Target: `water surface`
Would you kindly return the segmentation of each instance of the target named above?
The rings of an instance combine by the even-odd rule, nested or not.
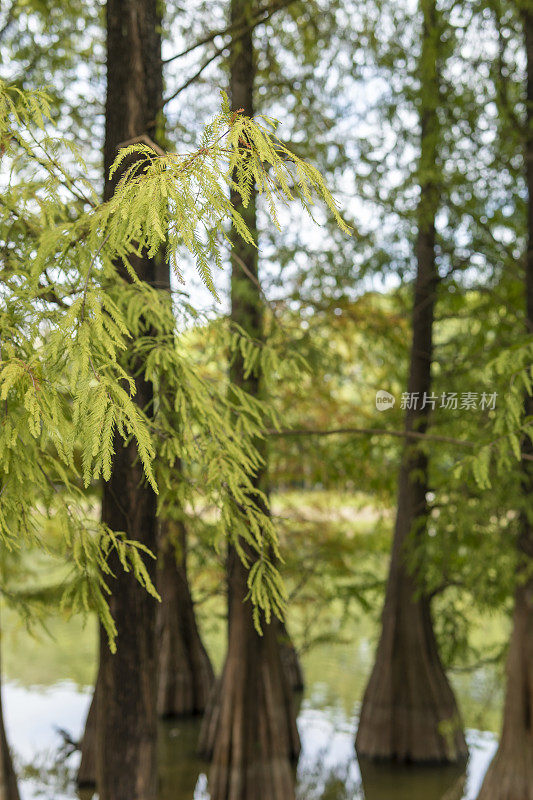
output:
[[[466,722],[470,757],[466,767],[401,769],[357,761],[353,747],[359,704],[371,664],[373,644],[369,624],[354,627],[352,642],[317,648],[303,658],[307,682],[306,691],[300,700],[299,723],[303,750],[297,768],[297,800],[474,800],[495,748],[501,703],[500,677],[497,669],[488,667],[454,677],[454,684]],[[83,628],[79,620],[51,620],[49,636],[32,637],[9,615],[3,638],[4,666],[4,706],[6,726],[19,775],[22,800],[45,798],[52,800],[90,800],[92,793],[78,793],[73,782],[80,755],[71,751],[66,739],[80,739],[90,698],[96,663],[94,624]],[[195,756],[200,720],[161,723],[159,743],[160,763],[160,800],[208,800],[207,765]],[[215,652],[215,662],[220,661],[221,653]]]

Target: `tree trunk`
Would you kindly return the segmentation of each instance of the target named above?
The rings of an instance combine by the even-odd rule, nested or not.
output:
[[[296,725],[292,693],[282,666],[276,624],[263,625],[263,637],[254,628],[250,601],[242,602],[247,593],[247,570],[233,548],[229,550],[228,571],[230,617],[228,652],[220,684],[204,719],[200,739],[201,755],[213,761],[209,776],[209,788],[211,800],[289,800],[294,797],[294,779],[291,761],[298,757],[300,746]]]
[[[291,800],[294,796],[294,777],[291,763],[298,755],[300,747],[292,692],[283,669],[278,624],[262,622],[263,636],[259,635],[254,626],[250,601],[243,602],[249,590],[246,583],[248,571],[231,546],[228,555],[228,608],[229,630],[228,652],[220,683],[212,697],[203,722],[200,743],[200,754],[212,760],[209,782],[210,800]],[[263,339],[263,305],[258,276],[257,249],[232,235],[231,319],[255,342]],[[251,29],[233,45],[230,60],[230,101],[233,109],[244,109],[244,113],[253,117],[255,64]],[[262,376],[258,371],[246,376],[242,357],[237,354],[232,361],[230,372],[232,381],[254,396],[259,396]],[[245,209],[237,193],[232,190],[232,200],[255,238],[257,234],[255,193]],[[231,0],[231,23],[254,17],[254,0]],[[257,486],[264,486],[264,472],[253,477]],[[258,555],[247,550],[250,560]]]
[[[11,756],[5,733],[3,718],[2,706],[0,700],[0,800],[19,800],[19,795],[15,773],[13,767]]]
[[[157,708],[159,715],[166,718],[204,713],[214,682],[214,673],[209,656],[201,639],[196,619],[187,573],[187,533],[183,520],[173,523],[163,519],[159,523],[159,534],[158,589],[161,599],[158,614],[158,685]],[[157,264],[157,284],[161,289],[169,292],[169,303],[171,304],[170,264],[163,258],[159,258]],[[182,468],[179,462],[175,467],[179,477]],[[174,513],[179,513],[181,509],[174,505]],[[160,392],[165,393],[164,382]]]
[[[400,471],[397,513],[389,574],[382,620],[382,629],[374,667],[364,696],[356,742],[358,755],[402,762],[455,762],[467,756],[467,750],[457,705],[440,660],[432,623],[429,598],[420,593],[420,572],[413,574],[408,570],[406,550],[411,536],[423,538],[427,528],[428,457],[420,446],[406,444]],[[435,176],[438,152],[438,130],[437,107],[439,93],[438,58],[439,24],[434,0],[420,0],[423,17],[423,40],[419,73],[421,77],[421,115],[420,196],[416,250],[417,269],[412,320],[412,339],[408,393],[418,397],[417,407],[407,407],[404,430],[425,433],[429,420],[429,405],[422,402],[431,393],[434,307],[438,282],[438,272],[435,257],[435,219],[440,198]]]
[[[502,733],[498,749],[486,775],[477,800],[533,800],[533,580],[526,585],[520,587],[516,590],[513,629],[507,663],[507,686],[504,710]],[[533,557],[533,547],[529,557]],[[529,541],[533,543],[533,535]]]
[[[280,645],[280,651],[282,663],[288,682],[293,691],[300,692],[304,690],[304,679],[303,672],[299,656],[295,648],[285,624],[279,620],[275,620],[278,630],[278,638]]]
[[[199,633],[187,576],[186,549],[186,532],[183,523],[178,524],[176,537],[171,535],[168,523],[163,521],[158,569],[158,590],[162,599],[158,616],[158,644],[159,666],[158,691],[158,712],[160,716],[170,717],[204,713],[214,682],[214,673],[210,660]]]
[[[531,498],[533,494],[533,464],[528,458],[522,458],[522,488],[526,507],[520,520],[521,531],[518,541],[519,564],[518,583],[515,593],[515,605],[513,619],[513,628],[507,662],[507,683],[502,732],[498,750],[485,777],[477,800],[533,800],[533,579],[531,573],[533,554],[533,520],[531,514]],[[533,12],[524,11],[523,20],[527,61],[527,121],[525,145],[525,165],[528,194],[528,237],[525,284],[526,294],[526,331],[530,336],[533,332]],[[529,437],[524,437],[522,444],[522,455],[530,458],[533,454],[533,443]],[[527,394],[524,401],[526,417],[533,418],[533,397]],[[524,573],[530,577],[524,582]]]
[[[97,714],[97,783],[100,800],[155,800],[157,780],[156,747],[157,722],[156,711],[156,631],[157,603],[119,563],[115,556],[112,565],[115,577],[111,582],[110,608],[118,630],[116,654],[112,654],[101,632]],[[156,140],[156,123],[162,96],[161,35],[160,3],[156,0],[107,0],[107,88],[104,157],[105,197],[110,198],[115,184],[107,178],[120,142],[145,134]],[[157,548],[156,497],[144,479],[142,467],[133,442],[125,445],[117,435],[111,480],[103,488],[102,521],[112,529],[125,532],[128,538],[140,541],[156,554]],[[150,413],[153,396],[153,386],[144,380],[143,364],[129,354],[128,366],[136,382],[136,402]],[[130,261],[141,280],[155,284],[157,261],[141,254]],[[153,561],[148,558],[147,565],[154,582],[156,577]]]
[[[97,677],[93,694],[86,719],[84,731],[80,746],[81,754],[80,766],[77,775],[77,784],[79,788],[92,787],[96,786],[96,772],[97,714],[96,707],[98,692],[98,675]]]
[[[11,755],[6,736],[3,717],[3,711],[1,693],[1,685],[0,688],[0,800],[20,800],[16,778],[12,762]]]

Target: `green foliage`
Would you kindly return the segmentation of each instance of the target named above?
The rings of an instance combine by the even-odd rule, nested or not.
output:
[[[431,457],[431,532],[411,558],[425,563],[425,589],[437,595],[444,636],[453,618],[460,623],[465,594],[484,608],[505,604],[513,585],[516,520],[525,502],[519,496],[518,446],[532,426],[523,416],[523,395],[530,379],[531,344],[523,335],[522,253],[525,240],[521,28],[515,5],[501,1],[489,7],[439,2],[439,19],[440,95],[427,98],[422,91],[415,28],[423,21],[408,2],[293,4],[258,28],[257,107],[268,115],[284,108],[283,143],[275,137],[268,117],[252,121],[230,113],[227,102],[190,153],[159,155],[143,144],[125,149],[115,166],[117,176],[125,168],[113,200],[102,206],[74,149],[66,153],[64,137],[53,138],[32,116],[46,118],[45,97],[29,101],[11,92],[20,120],[4,140],[13,178],[1,201],[3,231],[9,231],[9,247],[3,249],[3,292],[12,292],[1,321],[18,335],[8,365],[3,354],[2,381],[9,398],[10,472],[19,477],[5,496],[16,497],[34,481],[27,494],[42,497],[50,515],[66,501],[78,527],[98,537],[95,521],[85,519],[82,486],[110,473],[114,429],[136,439],[149,477],[158,485],[161,510],[170,514],[173,496],[193,514],[209,508],[209,539],[220,548],[226,537],[251,546],[264,558],[270,544],[276,553],[278,524],[261,512],[265,498],[251,487],[250,477],[261,468],[266,429],[361,429],[367,433],[268,438],[273,487],[341,488],[371,492],[381,512],[393,507],[401,439],[381,435],[383,427],[401,431],[400,403],[384,417],[373,410],[374,390],[386,387],[399,398],[406,376],[409,304],[407,288],[389,292],[399,279],[411,277],[419,180],[434,177],[441,185],[437,228],[440,286],[434,367],[436,393],[467,390],[499,392],[495,412],[453,414],[436,408],[430,434],[451,439],[424,444]],[[142,247],[155,254],[163,246],[180,278],[183,257],[193,256],[203,283],[214,292],[214,268],[222,266],[229,223],[249,243],[249,234],[228,199],[233,168],[244,206],[254,183],[262,193],[262,235],[275,253],[265,271],[275,290],[267,315],[268,347],[221,323],[197,331],[195,343],[182,334],[159,292],[117,277],[116,257],[128,263]],[[362,230],[350,243],[339,227],[317,242],[301,222],[301,201],[311,214],[310,190],[332,203],[319,176],[284,147],[286,142],[301,157],[313,150],[313,160],[346,194]],[[440,157],[435,175],[418,169],[419,131],[415,121],[420,103],[433,106],[438,100]],[[136,359],[144,360],[152,382],[170,387],[150,421],[136,405],[128,366]],[[262,403],[228,386],[224,366],[239,351],[248,373],[264,373],[271,400]],[[213,16],[214,3],[179,11],[190,43],[202,34],[203,14]],[[194,142],[202,114],[180,99],[179,141]],[[255,568],[249,589],[258,600],[271,568]],[[20,454],[42,452],[41,470],[29,469]],[[3,528],[19,540],[16,506]],[[278,236],[276,207],[281,201],[288,224]],[[39,533],[34,507],[25,509],[28,530]],[[384,274],[387,280],[368,293],[369,278]],[[197,83],[193,92],[204,102],[203,87]],[[148,328],[160,331],[157,342],[147,335]],[[499,56],[487,61],[488,48]]]
[[[230,111],[224,96],[222,112],[206,127],[200,146],[194,153],[159,155],[143,143],[122,149],[110,173],[120,175],[112,198],[101,204],[88,179],[72,179],[63,164],[64,140],[48,134],[49,110],[46,96],[1,86],[2,138],[13,169],[2,203],[1,229],[5,255],[2,289],[7,309],[0,314],[1,343],[0,396],[4,410],[0,432],[1,470],[0,536],[3,544],[13,549],[42,543],[40,533],[45,517],[54,515],[62,530],[64,549],[76,578],[69,582],[63,603],[74,611],[96,608],[112,642],[116,632],[106,604],[109,553],[115,549],[123,568],[131,571],[146,589],[156,595],[142,560],[149,556],[138,543],[93,521],[84,511],[84,489],[99,478],[109,479],[116,435],[126,441],[134,439],[147,481],[158,491],[153,464],[156,454],[164,466],[159,466],[160,480],[168,482],[175,461],[185,459],[202,484],[205,495],[219,508],[221,528],[245,558],[241,540],[261,554],[249,577],[250,596],[266,615],[283,613],[284,590],[274,562],[279,556],[276,529],[267,513],[264,495],[253,486],[253,476],[261,469],[262,457],[257,447],[268,416],[264,405],[237,387],[216,386],[198,376],[180,347],[167,294],[140,282],[131,261],[142,252],[152,256],[166,248],[166,258],[175,265],[182,247],[191,252],[204,283],[214,292],[212,267],[222,266],[221,243],[227,238],[226,221],[248,242],[255,245],[250,232],[229,199],[229,184],[247,204],[254,181],[265,196],[276,223],[276,203],[297,200],[309,211],[315,194],[323,199],[344,229],[333,200],[318,172],[295,156],[270,134],[272,127]],[[136,404],[131,364],[144,364],[146,378],[159,388],[159,409],[153,420]],[[277,369],[275,359],[234,332],[227,347],[240,349],[248,373],[261,366]],[[75,147],[68,150],[79,160]]]

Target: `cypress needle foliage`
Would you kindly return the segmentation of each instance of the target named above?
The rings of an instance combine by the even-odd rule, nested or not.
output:
[[[139,252],[158,253],[164,248],[179,277],[179,252],[185,248],[194,258],[201,278],[214,295],[213,269],[223,267],[222,248],[232,226],[242,238],[255,246],[250,231],[230,200],[229,189],[237,191],[246,207],[254,185],[264,195],[274,223],[279,227],[277,208],[296,199],[311,214],[315,197],[326,203],[342,229],[348,231],[319,172],[293,154],[275,137],[275,122],[265,118],[253,120],[231,110],[223,94],[221,111],[205,129],[198,150],[183,155],[158,153],[141,142],[122,148],[110,172],[122,174],[111,200],[101,204],[88,178],[72,178],[66,165],[76,160],[83,176],[83,161],[77,150],[50,131],[50,107],[43,93],[25,93],[4,84],[0,85],[1,138],[10,170],[0,208],[0,229],[2,244],[0,400],[4,406],[0,437],[0,538],[3,545],[17,552],[25,543],[45,547],[41,534],[45,518],[53,516],[62,533],[63,545],[75,575],[64,591],[63,603],[74,611],[96,609],[112,643],[116,631],[106,603],[109,552],[116,550],[123,568],[131,571],[148,592],[157,595],[142,559],[151,555],[138,543],[96,522],[86,510],[85,490],[93,481],[110,476],[115,434],[135,441],[147,482],[158,492],[155,465],[163,483],[171,486],[172,469],[177,459],[185,460],[219,513],[221,533],[230,537],[244,559],[243,539],[261,554],[249,576],[250,597],[269,619],[272,611],[282,616],[285,590],[269,555],[278,558],[277,533],[252,478],[262,462],[255,443],[264,435],[267,406],[236,387],[214,384],[198,375],[176,337],[176,323],[165,295],[139,281],[129,260]],[[147,379],[165,387],[154,422],[132,400],[136,388],[125,363],[125,348],[132,363],[146,363]],[[240,348],[247,370],[253,371],[259,362],[279,373],[275,355],[246,338],[242,331],[232,332],[227,347]]]

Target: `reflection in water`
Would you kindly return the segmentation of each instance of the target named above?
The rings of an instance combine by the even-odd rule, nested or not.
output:
[[[315,690],[303,703],[298,721],[302,745],[302,751],[297,768],[297,800],[360,800],[360,777],[355,756],[354,743],[355,720],[349,720],[339,705],[333,706],[323,705],[321,709],[318,702],[323,695],[323,686],[317,685]]]
[[[207,791],[206,763],[197,758],[196,754],[200,725],[200,719],[196,718],[191,720],[167,721],[161,723],[159,731],[159,785],[158,800],[210,800]]]
[[[354,740],[357,718],[347,716],[341,703],[332,703],[331,693],[325,698],[323,684],[314,684],[302,704],[298,721],[302,743],[302,751],[297,770],[297,800],[462,800],[473,800],[496,745],[495,736],[469,730],[468,739],[471,755],[468,767],[468,781],[464,790],[464,770],[451,768],[395,769],[382,764],[363,763],[360,770],[355,754]],[[21,779],[21,800],[51,800],[91,800],[91,792],[77,793],[74,781],[79,759],[79,753],[68,754],[58,728],[65,729],[74,740],[80,735],[90,697],[73,684],[63,684],[47,688],[39,687],[24,688],[7,684],[5,688],[6,722]],[[159,800],[209,800],[205,763],[197,758],[196,751],[200,720],[161,722],[159,747],[160,779]]]
[[[360,759],[359,765],[364,793],[364,800],[429,800],[461,800],[464,795],[466,779],[466,764],[459,766],[437,766],[411,767],[391,765]]]
[[[470,730],[467,735],[470,749],[466,786],[463,791],[461,774],[452,770],[391,770],[384,765],[363,764],[361,772],[355,755],[354,742],[357,720],[353,712],[364,688],[371,660],[368,631],[364,630],[349,644],[316,649],[305,658],[304,665],[308,682],[299,712],[298,722],[302,743],[302,751],[297,770],[297,800],[461,800],[474,800],[496,745],[494,734]],[[54,643],[33,639],[21,630],[9,637],[6,649],[4,695],[5,722],[21,781],[21,800],[91,800],[91,792],[77,795],[74,780],[79,760],[79,753],[59,757],[65,742],[58,729],[64,729],[74,741],[81,736],[90,697],[87,687],[94,678],[95,652],[86,644],[87,634],[78,625],[57,620],[54,624]],[[208,766],[195,756],[200,720],[162,722],[160,729],[160,800],[209,800],[207,781]],[[493,691],[499,675],[486,670],[461,681],[455,686],[468,724],[477,727],[498,727],[499,694]]]

